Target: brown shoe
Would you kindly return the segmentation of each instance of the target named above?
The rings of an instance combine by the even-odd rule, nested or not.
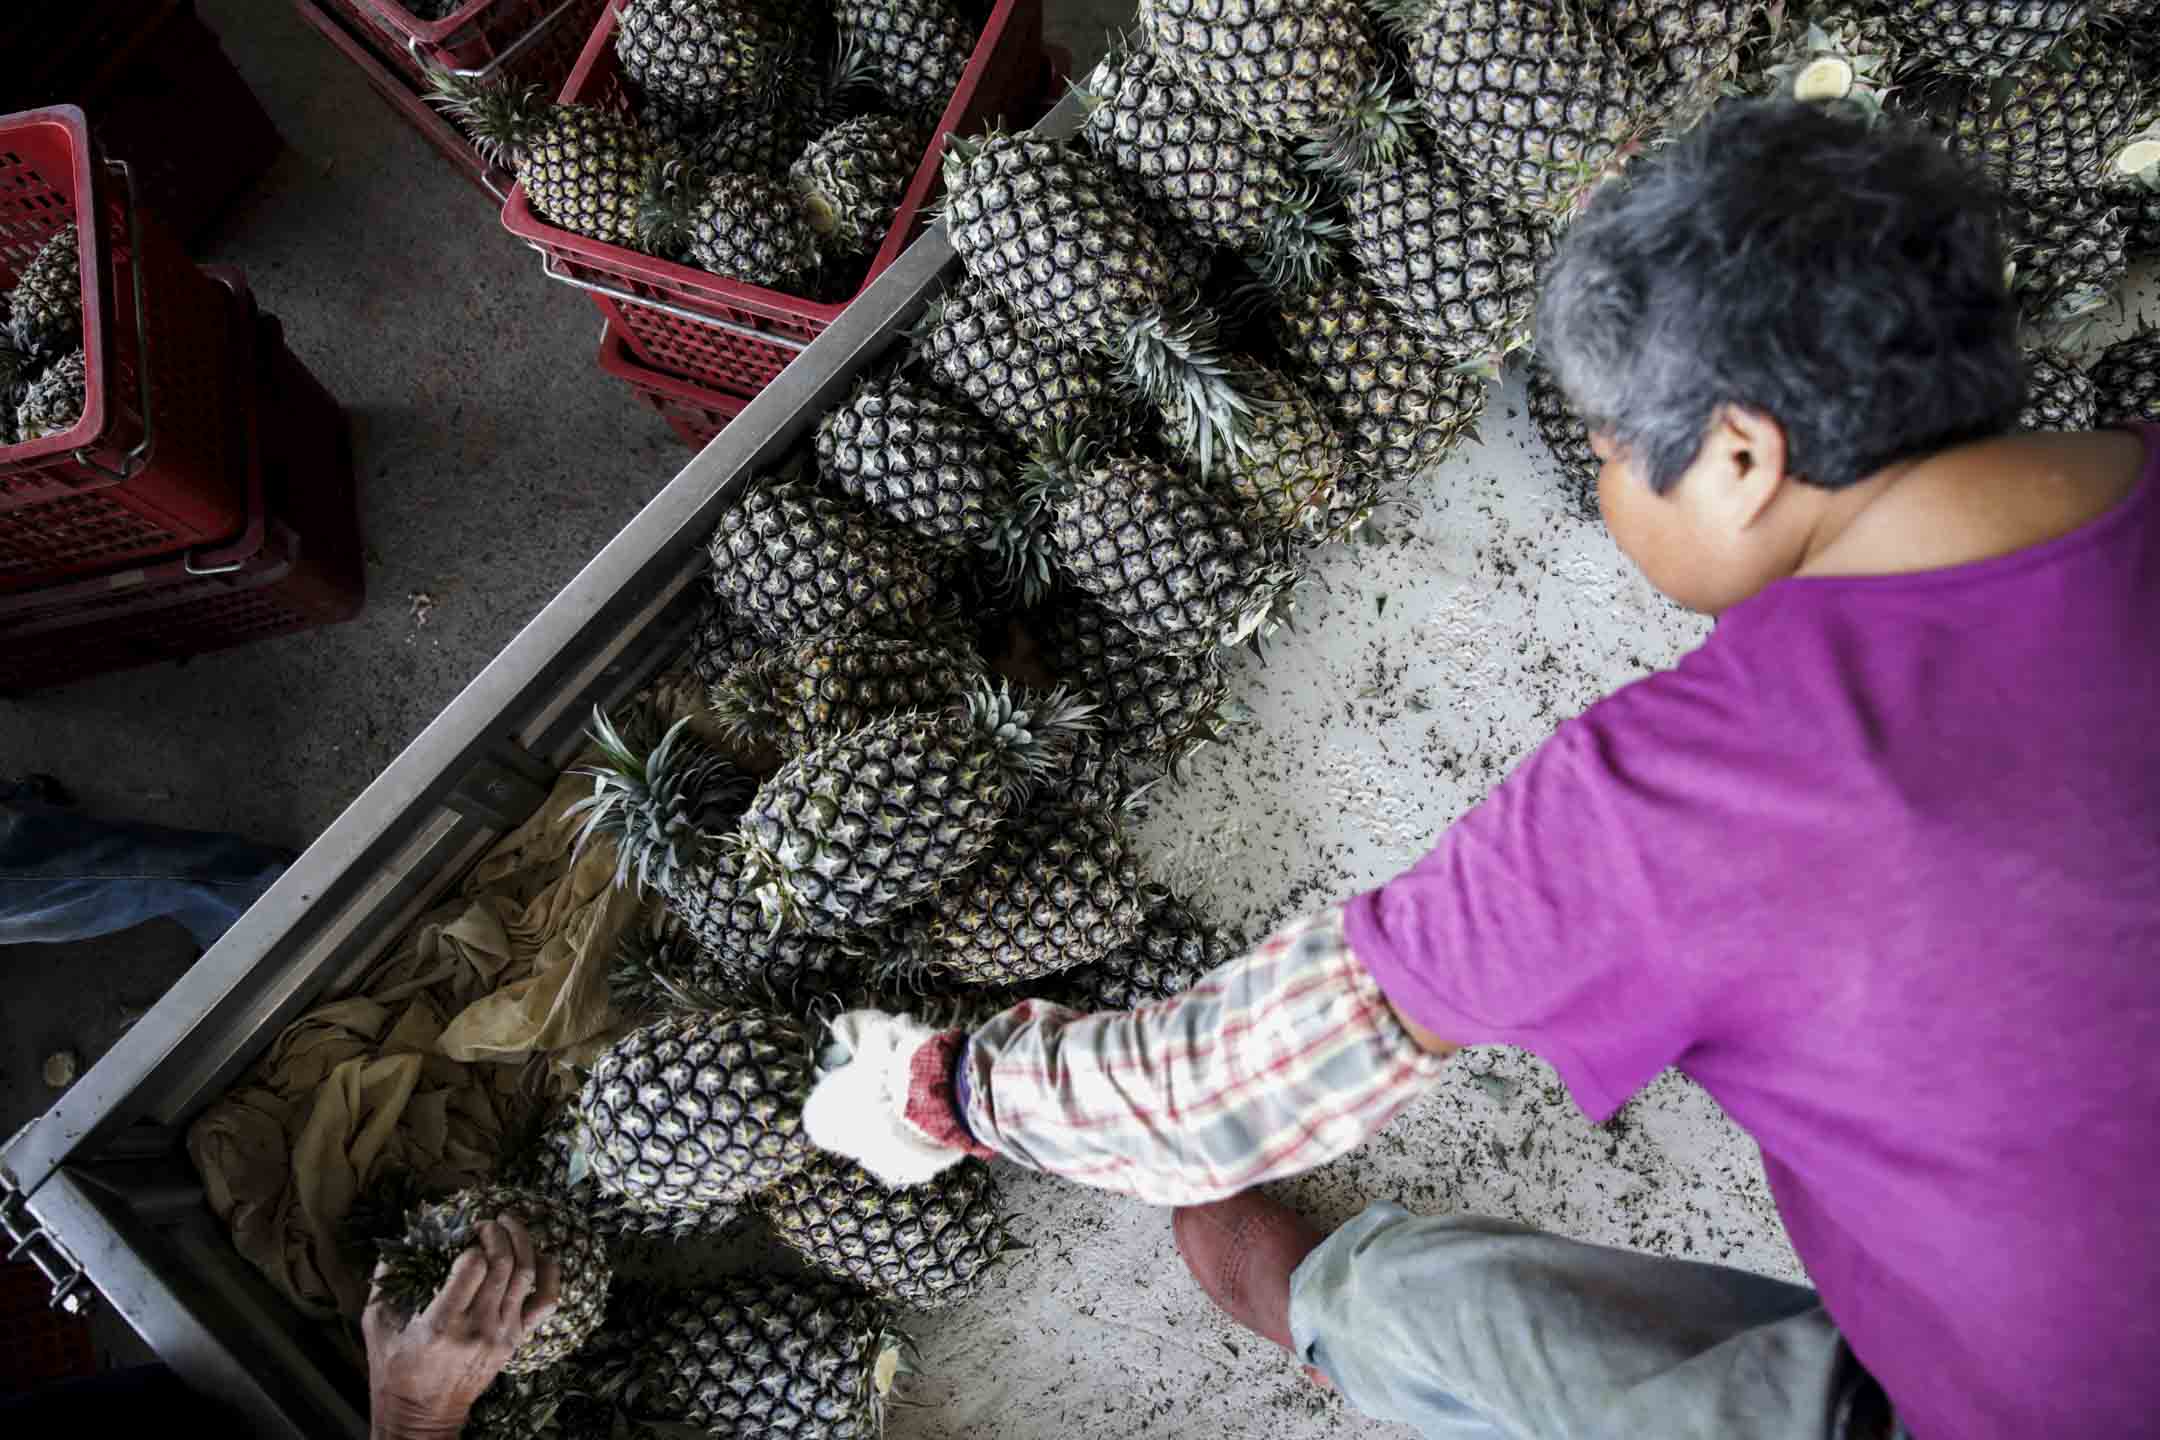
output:
[[[1293,1348],[1289,1320],[1290,1280],[1297,1266],[1325,1236],[1293,1211],[1253,1190],[1224,1201],[1175,1209],[1172,1234],[1182,1257],[1210,1300],[1233,1320],[1287,1350]]]

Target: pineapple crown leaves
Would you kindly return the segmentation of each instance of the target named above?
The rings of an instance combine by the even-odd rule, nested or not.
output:
[[[1341,222],[1321,211],[1321,197],[1317,186],[1304,186],[1281,199],[1266,219],[1255,266],[1264,285],[1278,291],[1308,287],[1335,269],[1340,260],[1339,244],[1346,232]]]
[[[709,688],[708,701],[712,717],[729,741],[752,745],[783,746],[787,733],[779,689],[788,669],[788,655],[775,647],[765,650],[733,667]]]
[[[995,687],[985,684],[965,699],[966,714],[976,733],[993,742],[1005,762],[1007,795],[1016,802],[1024,798],[1037,781],[1054,770],[1058,762],[1081,736],[1097,728],[1097,705],[1077,698],[1068,688],[1062,686],[1038,698],[1014,693],[1010,682],[1000,681]]]
[[[526,137],[538,128],[553,105],[539,85],[489,85],[433,67],[427,73],[430,89],[425,98],[466,131],[482,154],[491,164],[506,165],[515,159]]]
[[[638,890],[669,890],[680,870],[692,863],[722,832],[707,828],[706,819],[717,811],[738,812],[749,793],[749,783],[720,756],[684,734],[692,716],[677,721],[649,753],[640,756],[597,706],[590,735],[601,754],[601,763],[577,771],[595,781],[593,793],[565,809],[564,820],[581,823],[573,863],[596,836],[613,836],[619,846],[614,884],[624,888],[634,877]]]
[[[1141,394],[1173,419],[1172,429],[1189,437],[1201,474],[1213,474],[1222,452],[1247,448],[1254,417],[1269,407],[1245,394],[1236,381],[1233,366],[1217,347],[1214,317],[1196,310],[1174,315],[1159,311],[1133,318],[1119,337],[1126,374]]]
[[[694,229],[693,211],[704,177],[683,161],[664,151],[647,163],[639,199],[637,227],[641,239],[654,254],[663,258],[683,255]]]
[[[708,1013],[738,1009],[753,997],[715,990],[701,980],[698,947],[685,933],[661,934],[627,933],[618,945],[609,976],[610,998],[626,1013],[643,1021],[675,1013]]]
[[[1419,126],[1420,109],[1416,101],[1397,95],[1389,77],[1377,76],[1367,82],[1351,105],[1320,134],[1308,137],[1298,144],[1297,156],[1306,167],[1323,176],[1346,178],[1390,164],[1403,147],[1412,141]]]

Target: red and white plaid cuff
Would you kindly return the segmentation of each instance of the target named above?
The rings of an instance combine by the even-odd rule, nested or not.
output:
[[[970,1039],[965,1031],[953,1030],[941,1032],[922,1044],[909,1060],[908,1089],[902,1115],[903,1122],[929,1143],[985,1159],[993,1158],[997,1152],[978,1142],[961,1117],[954,1081],[955,1069]]]

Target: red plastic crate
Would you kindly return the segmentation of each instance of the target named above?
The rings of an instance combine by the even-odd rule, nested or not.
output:
[[[88,1322],[51,1306],[51,1286],[39,1269],[28,1261],[0,1263],[0,1394],[96,1373],[96,1355]]]
[[[700,450],[749,404],[746,398],[718,391],[656,371],[642,364],[631,351],[621,327],[609,322],[603,329],[597,361],[600,370],[625,382],[641,400],[663,417],[680,438],[694,450]]]
[[[846,302],[822,303],[726,279],[550,225],[531,208],[521,185],[512,190],[503,212],[505,228],[540,251],[550,275],[595,294],[604,316],[623,327],[634,354],[655,369],[751,395],[761,388],[845,309]],[[863,281],[866,286],[896,259],[926,222],[925,206],[939,186],[944,135],[978,132],[997,120],[1032,121],[1039,105],[1042,68],[1041,0],[996,0],[967,67]],[[615,56],[616,5],[603,12],[559,98],[627,113],[633,107]]]
[[[412,81],[393,70],[378,52],[353,31],[352,26],[361,22],[350,13],[351,5],[337,5],[335,0],[291,0],[295,10],[361,72],[373,90],[444,155],[459,172],[499,203],[506,195],[511,181],[507,173],[490,165],[455,124],[421,98]]]
[[[190,9],[175,9],[128,66],[107,69],[96,80],[51,100],[81,103],[91,115],[93,134],[105,154],[132,165],[144,203],[168,228],[184,238],[198,234],[268,170],[283,145],[273,123],[213,33]]]
[[[235,318],[225,290],[185,258],[176,239],[136,202],[124,175],[116,182],[94,155],[80,108],[64,106],[0,118],[0,284],[11,285],[45,239],[71,220],[79,222],[87,381],[85,414],[68,432],[0,450],[0,592],[45,583],[54,578],[227,538],[245,523],[244,467],[230,451],[230,416],[246,395],[230,367]]]
[[[252,472],[261,520],[253,553],[175,558],[27,594],[0,596],[0,691],[17,693],[140,665],[187,657],[352,618],[364,603],[364,573],[349,432],[343,411],[290,351],[274,318],[263,317],[258,332],[258,464]]]

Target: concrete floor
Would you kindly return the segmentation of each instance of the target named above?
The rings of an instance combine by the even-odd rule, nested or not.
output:
[[[370,603],[353,623],[0,703],[0,775],[43,771],[62,777],[90,812],[243,834],[303,849],[623,523],[674,475],[688,453],[656,416],[592,363],[601,322],[585,297],[540,275],[534,254],[499,228],[496,206],[456,173],[289,7],[264,0],[200,0],[198,8],[264,104],[288,146],[270,173],[196,249],[197,258],[243,268],[261,305],[283,319],[290,345],[349,409],[354,429]],[[196,952],[180,929],[161,922],[97,944],[0,948],[10,1002],[0,1009],[0,1136],[11,1134],[50,1102],[40,1069],[49,1053],[74,1050],[86,1066],[191,962]],[[1090,66],[1131,10],[1119,0],[1049,0],[1045,39]]]

